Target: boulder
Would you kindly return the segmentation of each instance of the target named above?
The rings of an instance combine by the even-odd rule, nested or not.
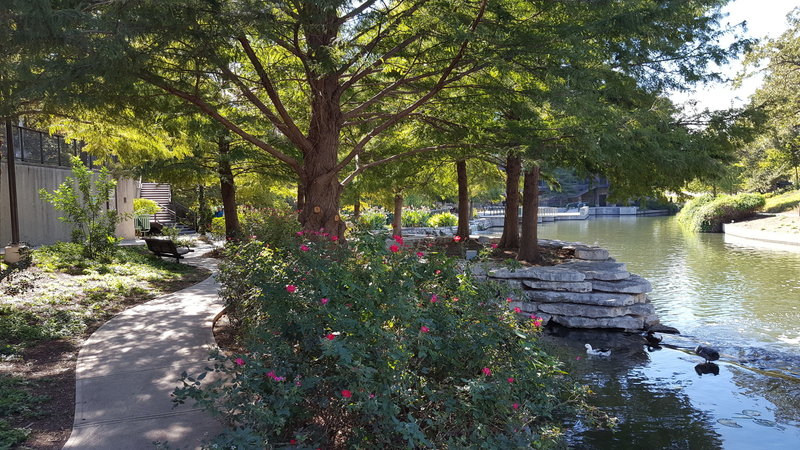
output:
[[[524,293],[527,299],[535,302],[548,303],[556,303],[563,302],[611,307],[628,306],[638,303],[644,303],[646,300],[646,296],[636,296],[628,294],[620,294],[596,292],[584,293],[580,293],[561,291],[545,291],[529,290]]]
[[[557,282],[551,281],[529,280],[524,280],[523,284],[529,288],[537,290],[567,291],[570,292],[591,292],[593,284],[587,281],[573,282]]]
[[[591,283],[593,290],[597,291],[619,293],[642,294],[652,291],[652,286],[649,281],[635,274],[631,274],[629,278],[614,281],[610,281],[593,279]]]
[[[572,317],[554,315],[549,319],[551,321],[570,328],[609,328],[629,330],[641,330],[644,326],[644,321],[642,317],[634,316],[608,317],[596,318],[580,317],[576,316]]]
[[[577,271],[583,274],[587,280],[591,280],[614,281],[626,279],[630,277],[630,273],[626,271],[626,265],[623,263],[604,261],[570,261],[553,267],[558,267],[565,268]]]
[[[501,268],[490,270],[488,275],[495,278],[514,279],[532,279],[546,281],[573,282],[584,281],[585,275],[578,271],[559,266],[531,267],[513,270],[506,268]]]

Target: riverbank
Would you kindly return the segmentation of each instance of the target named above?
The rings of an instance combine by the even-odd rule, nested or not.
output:
[[[790,212],[767,216],[767,215],[758,216],[754,219],[733,223],[723,225],[723,233],[741,238],[781,244],[795,245],[800,248],[800,217],[795,210]]]

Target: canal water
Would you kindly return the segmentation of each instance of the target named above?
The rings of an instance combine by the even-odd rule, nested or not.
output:
[[[577,419],[568,441],[572,448],[603,449],[718,449],[800,449],[800,248],[783,248],[727,239],[723,234],[699,234],[684,232],[673,217],[605,217],[582,221],[563,221],[539,224],[539,237],[595,244],[608,249],[613,257],[650,281],[654,289],[650,296],[662,323],[678,328],[681,335],[664,335],[662,348],[646,348],[640,336],[601,332],[561,330],[543,337],[543,341],[568,362],[570,371],[592,387],[595,394],[590,401],[620,420],[615,431],[593,429]],[[715,365],[701,365],[704,361],[690,350],[699,344],[717,348],[722,355]],[[587,356],[582,346],[586,342],[613,348],[610,358]]]

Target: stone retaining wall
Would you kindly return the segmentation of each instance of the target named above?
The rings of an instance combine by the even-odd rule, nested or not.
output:
[[[511,307],[519,307],[525,314],[534,314],[550,322],[573,328],[606,328],[639,331],[655,326],[659,321],[647,294],[653,288],[646,279],[628,272],[625,264],[610,258],[607,250],[597,247],[559,241],[541,240],[539,246],[573,250],[576,258],[554,266],[530,267],[511,269],[503,267],[492,267],[487,263],[474,264],[469,267],[473,274],[480,279],[507,285],[510,289]]]

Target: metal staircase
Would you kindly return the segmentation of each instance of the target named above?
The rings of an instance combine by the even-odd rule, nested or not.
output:
[[[169,206],[172,200],[171,195],[171,187],[169,184],[149,183],[141,183],[140,192],[140,198],[148,199],[156,202],[162,208],[159,212],[155,214],[154,220],[166,226],[175,226],[175,216],[171,212]]]
[[[172,200],[171,191],[171,185],[158,183],[141,183],[139,196],[156,202],[162,209],[154,215],[154,220],[166,226],[178,228],[181,234],[190,234],[196,231],[178,221],[178,214],[175,212],[177,208],[185,209],[183,216],[186,216],[190,211],[182,205],[178,204]]]

